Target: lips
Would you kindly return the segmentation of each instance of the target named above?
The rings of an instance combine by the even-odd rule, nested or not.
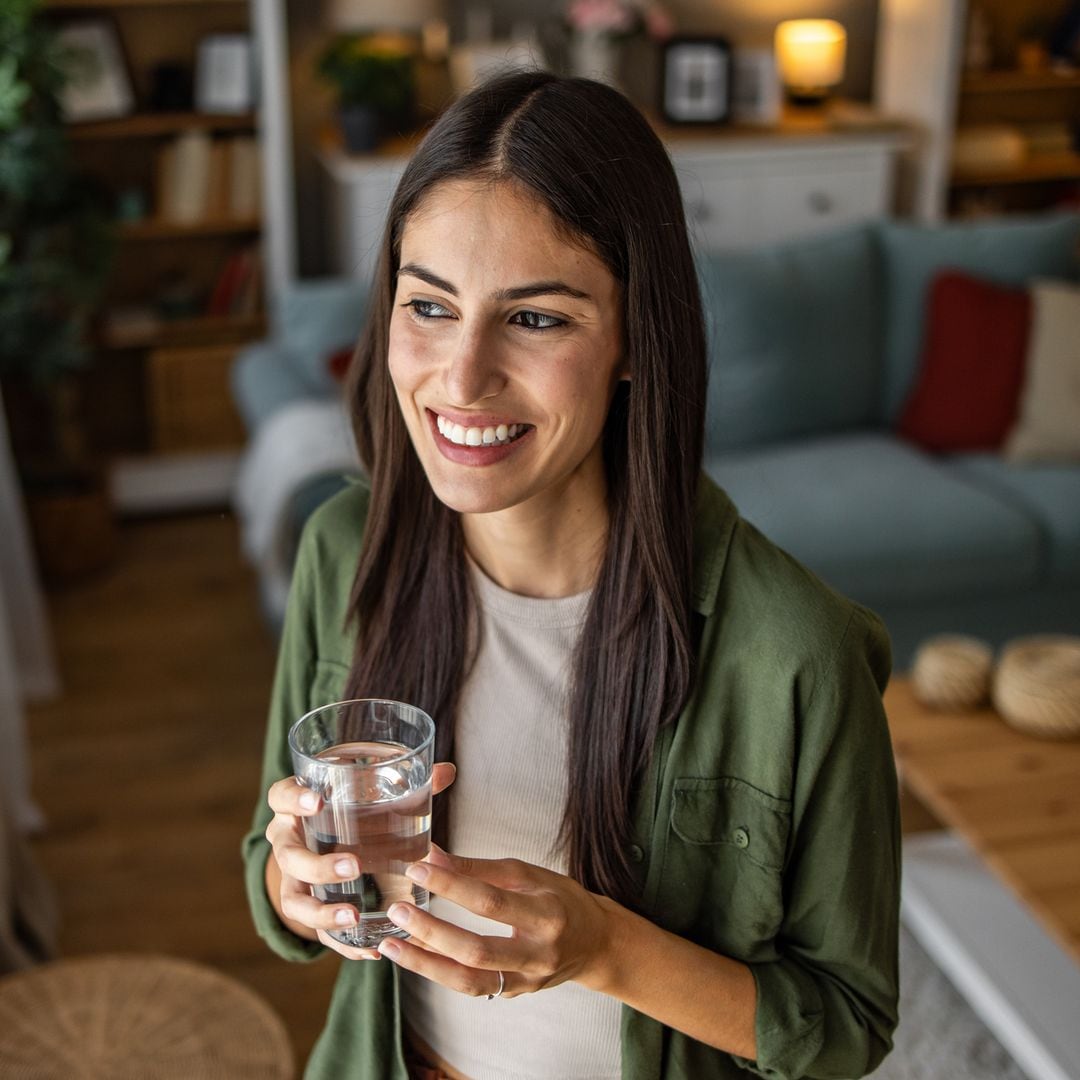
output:
[[[534,426],[491,415],[450,413],[445,414],[426,409],[430,429],[436,445],[443,457],[456,463],[475,466],[492,465],[515,453],[523,443],[527,441],[535,430]]]

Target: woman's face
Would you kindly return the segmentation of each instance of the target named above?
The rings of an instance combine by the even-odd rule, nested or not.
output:
[[[405,223],[389,339],[389,369],[410,437],[438,499],[462,513],[490,513],[539,499],[573,497],[575,503],[603,496],[602,431],[617,381],[623,375],[621,289],[600,258],[559,238],[547,207],[516,187],[455,180],[435,186]]]

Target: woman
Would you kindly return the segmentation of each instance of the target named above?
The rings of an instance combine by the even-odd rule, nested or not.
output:
[[[461,98],[433,127],[413,156],[395,195],[348,393],[370,486],[359,482],[321,506],[304,529],[273,692],[261,803],[245,845],[249,892],[258,930],[283,957],[306,960],[332,947],[355,962],[344,963],[308,1076],[403,1078],[407,1076],[648,1078],[864,1076],[886,1055],[896,1022],[899,837],[895,772],[880,697],[889,672],[888,639],[875,616],[832,592],[740,518],[726,496],[701,474],[706,350],[702,306],[677,183],[664,147],[627,99],[597,82],[521,72],[496,78]],[[434,833],[441,846],[418,868],[433,896],[430,912],[395,904],[388,915],[411,936],[366,954],[335,944],[325,930],[356,918],[348,905],[320,905],[308,886],[355,877],[357,866],[305,851],[300,824],[317,804],[291,777],[286,728],[309,707],[353,696],[386,696],[418,704],[437,720],[436,789]]]

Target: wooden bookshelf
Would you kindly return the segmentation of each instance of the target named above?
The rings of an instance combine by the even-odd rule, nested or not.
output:
[[[172,469],[175,454],[215,453],[238,440],[235,419],[220,399],[227,396],[227,370],[237,349],[267,334],[262,285],[260,167],[249,143],[258,137],[261,117],[252,109],[235,115],[196,112],[190,99],[177,111],[154,111],[159,64],[183,65],[194,85],[200,42],[215,34],[249,34],[255,47],[250,0],[43,0],[50,24],[60,25],[92,15],[107,19],[115,28],[134,97],[134,112],[111,119],[67,125],[72,156],[117,218],[115,257],[110,278],[89,336],[97,360],[85,377],[84,402],[97,419],[94,437],[103,455],[139,462],[139,476],[161,493],[161,508],[184,505],[187,472]],[[192,140],[179,141],[192,133],[208,136],[213,147],[206,165],[202,151],[191,153]],[[182,146],[187,158],[183,170],[175,167]],[[166,317],[177,309],[193,313],[189,318]],[[196,196],[206,177],[206,199]],[[159,465],[160,483],[152,479]]]

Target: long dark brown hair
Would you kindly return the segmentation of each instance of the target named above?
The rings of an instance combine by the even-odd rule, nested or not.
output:
[[[431,128],[411,158],[393,197],[372,288],[368,318],[357,348],[347,388],[358,446],[371,483],[370,507],[347,620],[356,631],[356,650],[346,696],[386,696],[417,704],[436,718],[436,760],[453,760],[454,716],[473,658],[467,645],[474,606],[459,515],[436,499],[409,439],[388,372],[388,338],[403,227],[432,187],[451,178],[511,182],[543,201],[568,239],[596,253],[622,287],[624,343],[631,381],[618,384],[602,436],[609,505],[609,536],[576,652],[569,707],[569,782],[561,835],[572,873],[585,887],[636,906],[629,858],[632,799],[661,727],[677,718],[692,688],[691,585],[693,514],[702,453],[705,398],[705,331],[698,282],[677,181],[666,149],[645,119],[623,95],[601,83],[542,72],[516,72],[491,79],[457,100]],[[446,843],[445,800],[436,800],[435,838]]]

